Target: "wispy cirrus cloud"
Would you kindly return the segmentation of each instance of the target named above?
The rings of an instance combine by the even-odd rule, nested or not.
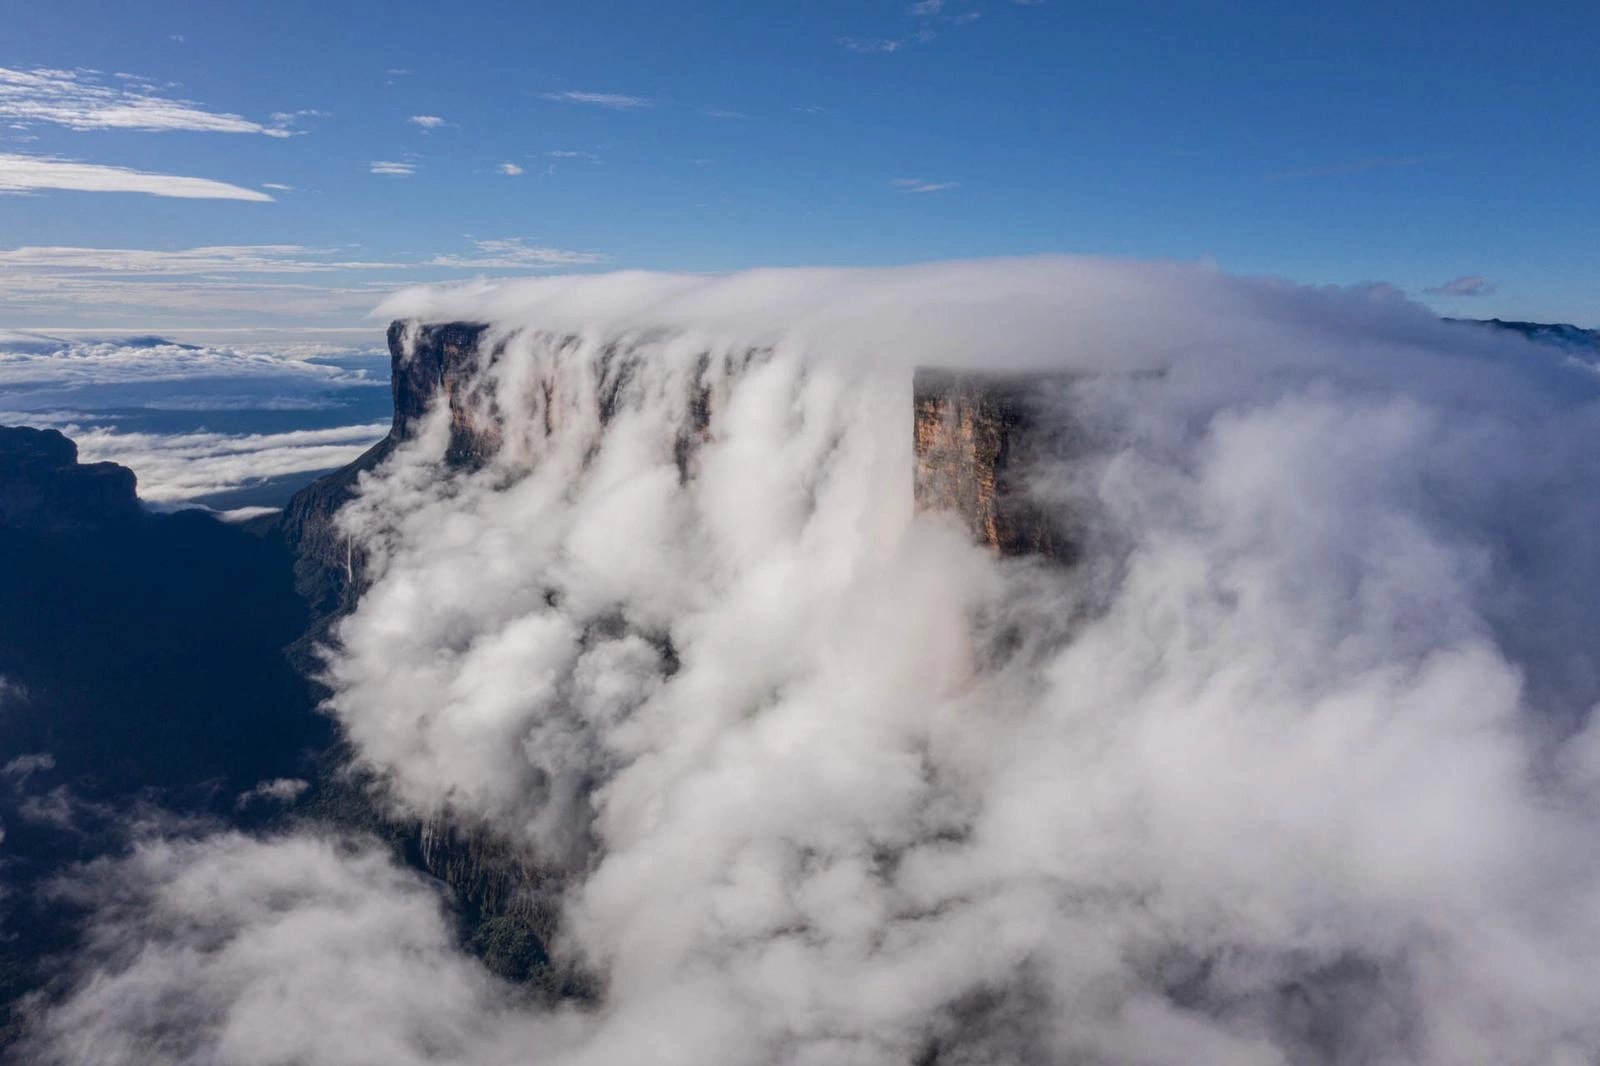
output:
[[[891,180],[890,185],[903,192],[921,194],[940,192],[958,187],[960,183],[956,181],[925,181],[921,179],[904,178]]]
[[[837,44],[847,50],[861,54],[887,54],[899,52],[911,45],[927,45],[937,40],[939,27],[962,26],[977,21],[981,16],[980,11],[949,11],[950,0],[915,0],[903,9],[913,21],[905,33],[894,37],[872,37],[842,36],[835,39]]]
[[[632,110],[652,107],[655,101],[650,98],[624,94],[568,90],[570,91],[544,92],[537,94],[542,98],[547,100],[591,105],[616,110]]]
[[[35,156],[0,152],[0,192],[22,193],[46,190],[93,192],[125,192],[177,198],[237,200],[272,203],[273,197],[264,192],[210,179],[133,170],[128,168],[79,162],[52,156]]]
[[[416,164],[408,162],[392,161],[373,161],[368,164],[369,173],[390,176],[410,176],[414,174],[417,168]]]
[[[0,269],[70,272],[111,272],[146,275],[173,275],[233,273],[298,273],[337,270],[394,269],[410,265],[402,263],[340,259],[335,251],[288,244],[266,245],[205,246],[179,250],[161,250],[48,246],[26,246],[13,249],[0,249]]]
[[[584,151],[566,150],[553,150],[545,152],[545,156],[550,158],[599,162],[599,157],[593,153]]]
[[[210,110],[192,101],[165,97],[154,82],[132,73],[114,75],[119,84],[108,84],[98,72],[41,68],[30,70],[0,68],[0,117],[23,123],[46,123],[81,131],[119,129],[155,132],[180,130],[290,137],[297,131],[290,128],[299,117],[321,114],[313,111],[281,112],[273,116],[271,123],[261,123],[233,113]]]
[[[1490,295],[1496,291],[1498,285],[1482,276],[1470,275],[1455,278],[1434,287],[1427,288],[1423,290],[1426,295],[1449,297],[1478,297]]]
[[[523,238],[478,240],[473,241],[477,254],[470,256],[444,255],[429,260],[426,265],[459,269],[521,269],[600,264],[608,260],[602,253],[574,251],[526,244]]]
[[[884,53],[892,53],[900,51],[907,44],[903,39],[862,38],[846,36],[835,39],[837,44],[849,51],[861,54]]]

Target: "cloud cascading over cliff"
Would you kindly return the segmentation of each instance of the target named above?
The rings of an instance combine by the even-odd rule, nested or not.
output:
[[[1047,259],[850,271],[766,271],[723,277],[630,274],[408,291],[381,310],[414,323],[483,322],[410,431],[363,480],[336,524],[365,589],[326,653],[329,708],[397,811],[486,833],[524,858],[559,917],[549,950],[596,992],[564,1004],[520,998],[454,952],[427,888],[366,849],[297,836],[148,842],[134,858],[62,889],[101,909],[76,992],[49,1015],[30,1052],[62,1061],[279,1063],[1412,1063],[1580,1063],[1600,1053],[1600,737],[1596,735],[1600,381],[1554,349],[1431,317],[1384,289],[1317,291],[1178,265]],[[1025,373],[1036,449],[1013,487],[1072,544],[1054,558],[994,553],[961,520],[919,501],[914,367]]]

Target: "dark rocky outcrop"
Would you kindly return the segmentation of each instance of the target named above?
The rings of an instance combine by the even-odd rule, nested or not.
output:
[[[181,815],[258,826],[282,811],[278,804],[244,799],[260,781],[307,776],[310,754],[328,745],[331,731],[306,685],[279,650],[305,629],[307,611],[291,587],[291,557],[284,548],[198,512],[142,514],[132,472],[113,464],[78,464],[75,444],[55,431],[0,427],[0,828],[3,832],[3,906],[0,910],[0,1047],[15,1036],[16,1008],[51,976],[50,959],[70,956],[77,934],[77,912],[47,887],[70,864],[123,852],[133,821]]]
[[[1503,331],[1517,333],[1531,340],[1573,350],[1588,350],[1600,355],[1600,330],[1587,329],[1564,323],[1552,324],[1492,318],[1485,320],[1463,319],[1452,320]]]
[[[76,444],[56,430],[21,427],[0,427],[0,524],[11,528],[44,531],[88,530],[108,526],[127,526],[141,519],[134,472],[114,463],[79,464]]]

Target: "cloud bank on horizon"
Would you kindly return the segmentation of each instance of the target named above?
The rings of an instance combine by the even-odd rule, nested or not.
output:
[[[77,441],[83,462],[114,461],[135,470],[141,498],[154,505],[173,506],[233,495],[273,482],[285,483],[345,465],[387,431],[388,361],[382,348],[344,346],[315,341],[229,346],[178,343],[161,337],[73,338],[0,331],[0,424],[25,424],[59,429]]]
[[[1600,382],[1550,348],[1437,319],[1384,291],[1318,291],[1173,265],[1029,260],[872,271],[765,271],[721,278],[632,274],[409,291],[390,312],[491,322],[502,353],[460,388],[466,417],[500,442],[483,470],[446,470],[447,409],[370,478],[340,521],[372,563],[373,583],[328,650],[330,709],[398,812],[446,815],[514,845],[549,872],[562,920],[552,951],[600,990],[589,1004],[532,1003],[461,957],[429,889],[367,848],[310,833],[155,840],[63,887],[98,915],[74,985],[33,1036],[34,1062],[140,1063],[155,1049],[179,1061],[346,1063],[875,1063],[1490,1064],[1588,1061],[1600,1052],[1600,756],[1594,529],[1600,528]],[[1073,568],[990,556],[939,515],[914,513],[909,369],[915,362],[1075,370],[1038,397],[1075,445],[1031,471],[1036,500],[1073,518],[1089,551]]]

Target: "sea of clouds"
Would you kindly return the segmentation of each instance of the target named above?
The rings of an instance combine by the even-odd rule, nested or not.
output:
[[[69,337],[0,330],[0,422],[59,429],[78,442],[83,462],[116,461],[135,470],[141,499],[163,508],[281,501],[293,486],[352,460],[387,431],[388,365],[383,346],[282,339],[250,344],[184,343],[161,337]]]
[[[519,846],[562,886],[558,958],[594,977],[595,1003],[540,1006],[460,954],[437,892],[368,843],[317,833],[150,836],[129,859],[92,865],[59,888],[96,915],[71,984],[26,1049],[38,1062],[715,1064],[1577,1064],[1600,1056],[1600,661],[1594,641],[1600,598],[1600,381],[1557,350],[1434,317],[1385,289],[1315,290],[1182,265],[1045,259],[851,271],[764,271],[724,277],[631,274],[408,291],[381,309],[389,316],[490,321],[503,352],[466,393],[503,443],[483,470],[447,470],[448,411],[368,478],[340,521],[370,560],[372,584],[326,653],[330,709],[398,812],[449,815]],[[1033,493],[1078,528],[1087,554],[1072,568],[991,556],[949,519],[915,510],[910,368],[919,365],[1078,371],[1039,392],[1075,446],[1031,471]]]

